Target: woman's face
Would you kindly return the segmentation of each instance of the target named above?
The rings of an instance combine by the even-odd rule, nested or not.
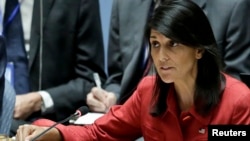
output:
[[[187,46],[173,41],[157,31],[152,29],[151,32],[150,38],[151,50],[151,55],[155,66],[158,73],[161,78],[165,83],[169,83],[181,81],[185,81],[190,79],[196,79],[197,71],[197,66],[198,58],[199,60],[202,56],[202,50],[197,48],[192,48]]]

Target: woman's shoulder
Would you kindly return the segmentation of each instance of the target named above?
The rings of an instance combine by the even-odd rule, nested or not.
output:
[[[146,95],[144,94],[148,95],[152,94],[155,83],[156,77],[153,75],[149,75],[151,76],[146,76],[142,78],[142,79],[139,83],[136,90],[138,90],[136,91],[140,94]]]
[[[139,82],[138,87],[145,87],[143,88],[147,87],[151,87],[154,86],[156,78],[156,76],[154,75],[151,75],[143,77],[141,81]]]
[[[232,90],[239,91],[247,91],[249,92],[250,90],[245,83],[227,74],[224,74],[226,81],[225,88],[226,90],[229,89],[232,91]],[[241,90],[238,89],[240,88]]]
[[[246,84],[245,84],[241,81],[233,77],[226,74],[224,74],[226,79],[225,90],[224,88],[223,96],[225,100],[232,103],[240,103],[244,101],[247,101],[249,104],[250,98],[250,90],[247,86]]]

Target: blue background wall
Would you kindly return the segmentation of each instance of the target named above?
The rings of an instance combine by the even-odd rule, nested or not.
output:
[[[110,18],[112,7],[112,1],[114,0],[99,0],[100,8],[100,12],[102,25],[103,39],[104,43],[105,59],[104,61],[106,70],[105,70],[108,75],[107,68],[107,58],[108,44],[109,28],[110,22]]]

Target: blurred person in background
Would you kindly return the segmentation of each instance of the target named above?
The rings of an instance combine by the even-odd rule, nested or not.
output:
[[[145,33],[146,24],[149,18],[153,12],[154,8],[158,6],[160,1],[148,0],[139,1],[131,0],[113,0],[111,16],[108,50],[108,72],[109,76],[104,84],[102,89],[95,87],[90,91],[87,97],[87,102],[89,106],[91,111],[106,112],[113,104],[123,104],[132,93],[143,76],[146,75],[145,71],[148,61],[148,44],[146,40]],[[137,20],[139,16],[140,20]]]
[[[246,13],[250,13],[250,0],[192,0],[201,7],[207,16],[212,27],[219,50],[222,57],[223,66],[223,70],[232,76],[240,80],[240,73],[246,73],[250,74],[250,59],[250,16]]]
[[[1,4],[2,15],[4,15],[4,19],[2,29],[6,39],[7,59],[8,63],[13,65],[13,73],[9,79],[11,82],[14,78],[13,85],[17,94],[16,99],[12,125],[11,130],[11,135],[15,135],[18,126],[35,120],[42,117],[57,121],[64,119],[73,113],[81,106],[86,104],[86,95],[95,85],[93,77],[94,72],[99,73],[102,81],[106,76],[104,69],[104,52],[98,0],[25,0],[20,2],[9,0],[4,0]],[[19,35],[18,39],[22,40],[20,45],[14,46],[17,41],[13,41],[15,35]]]
[[[14,89],[11,85],[5,78],[6,59],[6,45],[4,36],[0,35],[0,135],[10,136],[9,135],[9,134],[12,118],[14,112],[15,98],[15,93]]]

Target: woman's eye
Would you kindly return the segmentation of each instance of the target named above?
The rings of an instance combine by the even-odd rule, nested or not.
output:
[[[171,46],[169,47],[175,47],[179,45],[180,44],[173,41],[170,41],[169,45]]]
[[[155,41],[153,41],[152,43],[151,41],[151,46],[154,47],[159,47],[160,46],[159,42]]]

